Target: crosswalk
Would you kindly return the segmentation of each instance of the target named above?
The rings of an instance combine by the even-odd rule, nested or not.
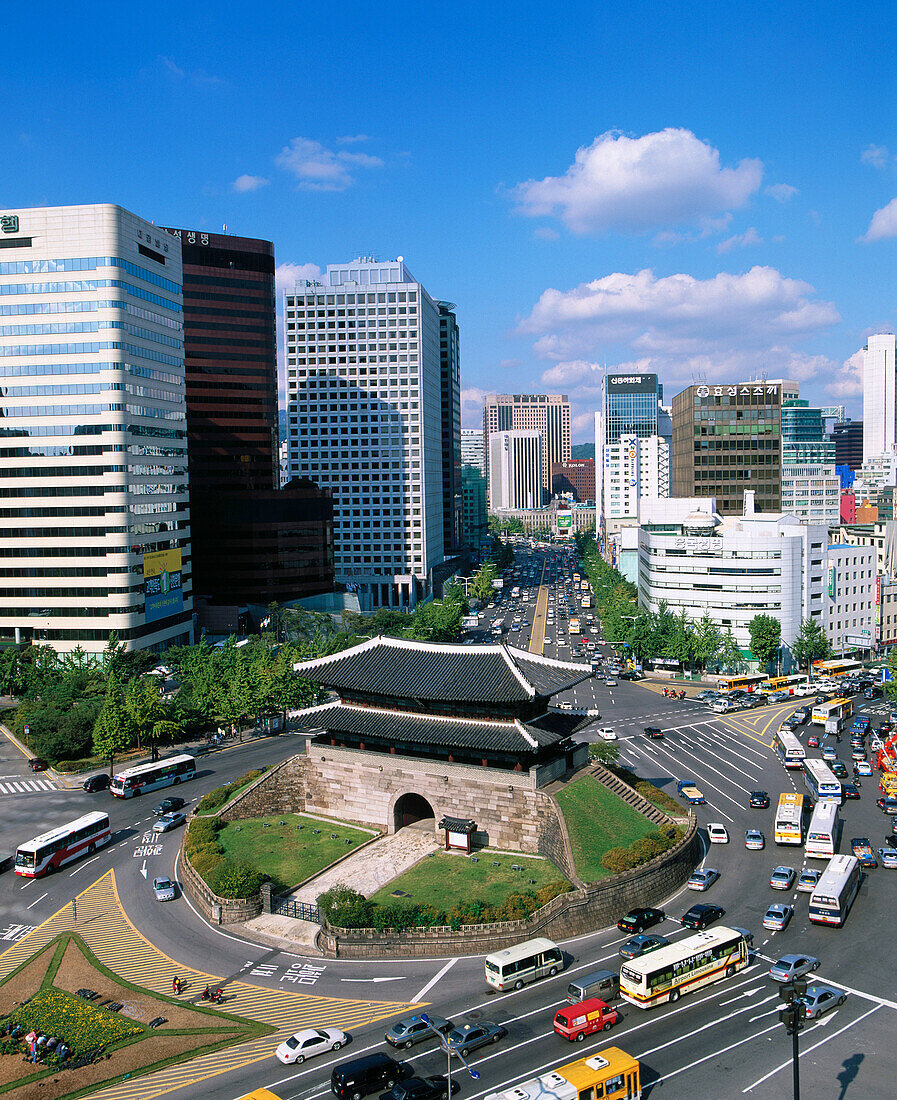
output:
[[[5,779],[0,782],[0,794],[8,795],[13,794],[25,794],[43,791],[55,791],[59,789],[52,781],[44,779],[27,780],[23,779],[15,780]]]

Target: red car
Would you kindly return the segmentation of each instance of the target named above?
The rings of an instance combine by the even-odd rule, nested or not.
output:
[[[29,760],[29,765],[32,771],[34,772],[46,770],[49,766],[48,761],[38,758],[33,758]]]
[[[808,737],[807,743],[808,747],[819,748],[820,740],[818,735],[813,734]]]

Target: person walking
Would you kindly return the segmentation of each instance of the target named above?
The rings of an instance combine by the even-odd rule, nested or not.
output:
[[[181,982],[179,977],[175,976],[172,983],[173,991],[174,995],[180,994],[181,990]]]

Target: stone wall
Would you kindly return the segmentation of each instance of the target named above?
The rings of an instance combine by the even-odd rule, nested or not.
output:
[[[366,930],[347,930],[327,927],[318,935],[318,946],[326,956],[343,958],[416,957],[486,954],[535,936],[548,936],[556,940],[564,940],[613,925],[631,907],[658,905],[682,886],[700,860],[701,848],[696,817],[690,813],[687,834],[674,848],[644,865],[567,894],[559,895],[526,920],[463,927],[459,930],[440,928],[401,933]]]
[[[233,899],[221,898],[212,891],[201,877],[192,867],[185,853],[184,844],[186,837],[185,830],[180,851],[180,879],[182,887],[189,895],[205,917],[213,923],[220,925],[244,922],[258,916],[262,911],[262,897],[260,893],[246,899]]]

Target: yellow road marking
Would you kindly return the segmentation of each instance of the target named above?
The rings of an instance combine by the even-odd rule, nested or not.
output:
[[[536,602],[529,646],[529,651],[541,655],[544,648],[544,624],[547,616],[548,594],[548,588],[540,583],[540,586]],[[545,566],[543,562],[543,578],[544,576]]]

